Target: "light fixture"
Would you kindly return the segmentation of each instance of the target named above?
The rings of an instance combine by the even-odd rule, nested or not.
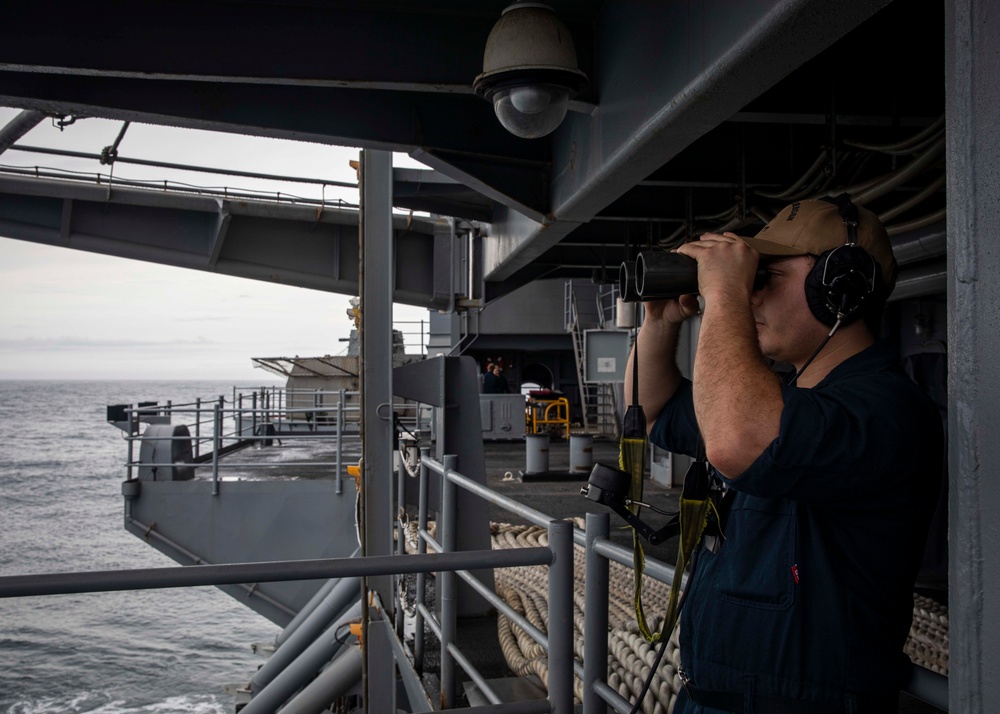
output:
[[[568,30],[547,5],[533,2],[516,2],[505,9],[489,35],[484,53],[483,72],[475,78],[474,87],[476,93],[493,103],[496,114],[502,125],[514,135],[524,138],[539,138],[554,131],[564,118],[569,102],[587,82],[586,74],[578,69],[574,43]]]

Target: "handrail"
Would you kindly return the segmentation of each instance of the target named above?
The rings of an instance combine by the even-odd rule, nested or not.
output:
[[[558,521],[519,502],[501,495],[454,470],[454,457],[446,456],[444,464],[429,457],[429,449],[423,447],[421,451],[418,538],[435,550],[440,548],[447,553],[449,544],[443,537],[439,544],[427,532],[426,481],[428,474],[435,473],[442,478],[442,526],[446,531],[453,526],[450,503],[455,501],[455,488],[460,487],[490,502],[505,508],[536,524],[549,526],[550,547],[554,538],[565,539],[565,561],[569,563],[568,572],[553,574],[554,567],[550,567],[549,600],[549,633],[543,633],[512,608],[501,598],[480,583],[469,573],[461,571],[457,573],[490,604],[509,618],[549,653],[549,685],[550,699],[555,688],[557,696],[562,696],[565,690],[570,692],[567,707],[572,707],[573,674],[584,678],[584,665],[573,656],[572,597],[573,580],[572,551],[575,544],[586,545],[586,535],[567,521]],[[442,697],[448,697],[453,683],[451,638],[449,631],[422,605],[425,595],[423,585],[418,579],[416,599],[420,616],[415,635],[414,651],[423,651],[423,622],[427,622],[441,643]],[[477,673],[470,671],[471,664],[459,658],[453,658],[474,680]],[[450,602],[442,596],[442,621],[454,615],[444,604]],[[454,588],[449,579],[443,579],[440,588]],[[564,601],[561,606],[552,602],[554,597]],[[554,532],[555,526],[561,529],[557,536]],[[605,611],[607,595],[605,591]]]
[[[250,388],[234,387],[230,403],[222,394],[216,398],[179,403],[140,402],[123,408],[115,423],[122,428],[129,448],[125,464],[127,481],[133,479],[135,469],[170,469],[182,464],[188,472],[211,468],[212,494],[217,496],[220,473],[246,469],[303,468],[334,468],[338,495],[342,493],[345,439],[353,444],[361,436],[356,426],[360,413],[357,391],[292,388],[274,385]],[[251,445],[270,445],[271,440],[302,443],[336,440],[335,461],[320,461],[310,458],[277,462],[237,460],[222,457]],[[420,432],[425,425],[424,405],[399,401],[390,406],[397,419],[406,429]],[[151,454],[141,452],[137,459],[133,445],[148,438],[161,442],[179,442],[191,445],[190,456],[178,456],[170,446],[165,458],[150,458]],[[171,432],[148,434],[140,431],[141,423],[169,424],[175,422],[189,428],[188,434]]]
[[[537,565],[551,565],[554,557],[550,547],[534,547],[520,549],[447,552],[421,555],[393,555],[244,563],[98,571],[88,571],[0,576],[0,598],[4,598],[203,586],[234,585],[251,582],[274,582],[399,574]]]

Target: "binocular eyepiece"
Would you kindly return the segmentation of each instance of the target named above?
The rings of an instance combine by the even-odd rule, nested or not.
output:
[[[698,294],[697,261],[680,253],[657,251],[643,251],[638,254],[636,260],[623,262],[620,268],[619,279],[619,289],[622,300],[628,302],[674,299],[686,294]],[[765,268],[758,266],[755,277],[753,289],[758,291],[766,284],[768,275]]]

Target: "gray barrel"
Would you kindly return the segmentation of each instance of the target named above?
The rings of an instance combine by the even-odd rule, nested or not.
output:
[[[549,450],[550,438],[548,434],[531,434],[525,436],[526,448],[526,468],[525,473],[530,474],[540,474],[549,471]]]
[[[593,464],[593,435],[573,434],[570,437],[570,473],[577,474],[590,472]]]
[[[620,296],[616,301],[615,320],[616,327],[624,329],[630,329],[636,327],[636,311],[634,303],[625,302]]]

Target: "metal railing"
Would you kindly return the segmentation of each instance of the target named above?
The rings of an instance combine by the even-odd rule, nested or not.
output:
[[[254,469],[333,468],[337,494],[342,493],[345,467],[345,442],[358,452],[360,441],[358,426],[360,415],[358,392],[344,390],[294,389],[279,387],[264,387],[250,391],[234,387],[231,404],[227,406],[225,395],[211,400],[198,399],[187,403],[158,405],[149,401],[126,408],[128,455],[125,465],[128,480],[132,480],[138,468],[141,477],[145,469],[185,469],[193,473],[199,469],[211,469],[212,493],[217,496],[220,472]],[[308,453],[303,459],[284,459],[270,463],[264,459],[242,460],[224,457],[251,445],[270,445],[278,440],[285,447],[293,444],[319,446],[328,443],[333,445],[334,461],[318,459]],[[395,418],[407,430],[418,433],[428,426],[428,420],[420,404],[399,403],[391,405]],[[170,444],[166,458],[135,457],[135,443],[142,444],[148,440]],[[163,433],[139,432],[141,422],[184,426],[186,431]],[[181,446],[181,455],[173,453],[175,441]]]
[[[417,352],[413,352],[407,351],[406,354],[418,354],[422,356],[427,356],[427,341],[430,337],[428,321],[418,320],[406,321],[398,320],[393,322],[394,329],[398,329],[402,336],[404,341],[404,348],[416,340]]]
[[[587,514],[587,533],[564,521],[554,521],[551,517],[482,485],[455,470],[455,457],[446,456],[443,463],[432,459],[427,448],[421,450],[418,515],[418,554],[426,553],[428,548],[437,553],[448,553],[454,546],[454,524],[457,489],[461,488],[534,524],[548,528],[551,548],[554,525],[566,530],[558,536],[568,538],[570,543],[567,549],[568,573],[550,568],[548,584],[549,621],[547,634],[542,632],[466,570],[441,574],[438,590],[441,601],[441,623],[425,605],[426,583],[423,574],[417,574],[416,587],[417,612],[413,648],[414,667],[421,669],[424,656],[424,623],[428,625],[441,644],[440,658],[442,703],[446,706],[455,701],[455,664],[460,665],[492,704],[498,704],[501,700],[468,660],[456,655],[453,632],[455,577],[460,577],[489,603],[520,628],[549,653],[549,698],[553,711],[573,711],[573,674],[580,676],[584,683],[584,713],[600,712],[605,703],[618,711],[629,712],[630,704],[606,684],[608,648],[607,631],[609,594],[608,571],[610,559],[631,567],[633,552],[609,541],[610,521],[608,514]],[[580,662],[573,657],[573,544],[587,547],[587,566],[584,661]],[[432,472],[441,478],[442,498],[438,541],[428,532],[427,480]],[[645,574],[667,584],[673,579],[673,567],[653,559],[647,559]]]

